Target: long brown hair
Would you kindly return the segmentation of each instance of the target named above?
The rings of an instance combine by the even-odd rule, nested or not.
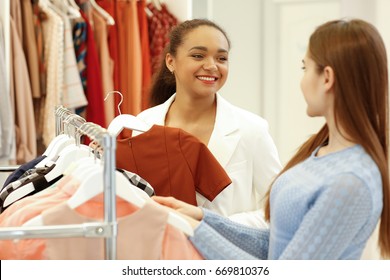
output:
[[[335,96],[334,113],[336,125],[340,125],[356,144],[360,144],[376,163],[381,173],[383,193],[383,207],[381,216],[379,236],[379,244],[382,256],[386,258],[390,257],[390,199],[388,161],[388,75],[386,51],[382,38],[374,26],[362,20],[355,19],[351,20],[337,20],[328,22],[318,27],[311,36],[309,42],[308,53],[321,70],[323,66],[330,66],[334,71],[335,78],[334,87]],[[283,169],[279,175],[309,157],[315,148],[327,141],[329,134],[327,124],[321,130],[306,141]],[[267,192],[266,219],[270,220],[270,191]]]
[[[171,30],[169,37],[169,44],[165,48],[163,54],[161,58],[160,67],[153,77],[150,93],[151,106],[154,106],[163,103],[176,92],[176,82],[175,77],[169,70],[166,65],[165,60],[166,54],[169,53],[174,57],[176,56],[178,47],[183,43],[185,36],[193,30],[201,26],[209,26],[214,28],[220,31],[226,38],[230,48],[230,41],[225,31],[219,26],[215,23],[209,20],[205,19],[194,19],[185,21],[177,26]]]

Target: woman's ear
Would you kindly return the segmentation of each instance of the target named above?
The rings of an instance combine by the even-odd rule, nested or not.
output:
[[[325,88],[326,90],[330,90],[333,87],[334,83],[334,73],[333,69],[329,66],[326,66],[323,71],[324,75]]]
[[[171,54],[169,53],[167,53],[165,57],[165,59],[166,67],[170,70],[168,71],[173,72],[174,70],[173,62],[174,60]]]

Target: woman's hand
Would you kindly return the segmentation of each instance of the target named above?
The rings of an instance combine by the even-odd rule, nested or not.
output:
[[[153,196],[152,199],[160,204],[175,210],[180,213],[188,216],[198,221],[202,220],[203,216],[203,212],[200,208],[174,198],[174,197]]]

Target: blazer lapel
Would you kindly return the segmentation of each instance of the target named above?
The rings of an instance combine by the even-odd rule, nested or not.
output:
[[[175,95],[174,93],[168,100],[161,104],[150,109],[149,110],[150,114],[149,112],[146,116],[142,116],[142,119],[149,124],[155,124],[164,126],[165,125],[165,121],[166,115],[171,105],[175,98],[176,93]]]
[[[239,133],[239,125],[237,119],[235,118],[235,114],[234,110],[230,104],[217,93],[217,108],[216,119],[214,129],[209,142],[208,147],[215,157],[219,162],[221,166],[225,168],[229,162],[238,144],[241,137]]]

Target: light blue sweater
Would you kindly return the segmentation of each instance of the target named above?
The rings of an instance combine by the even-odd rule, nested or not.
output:
[[[308,159],[290,169],[278,178],[273,185],[270,198],[271,212],[270,228],[261,230],[251,228],[238,224],[204,209],[204,218],[190,239],[193,244],[206,259],[359,259],[367,241],[379,220],[382,209],[382,184],[381,175],[376,164],[360,145],[356,145],[338,152],[319,157],[316,156],[319,146]]]

